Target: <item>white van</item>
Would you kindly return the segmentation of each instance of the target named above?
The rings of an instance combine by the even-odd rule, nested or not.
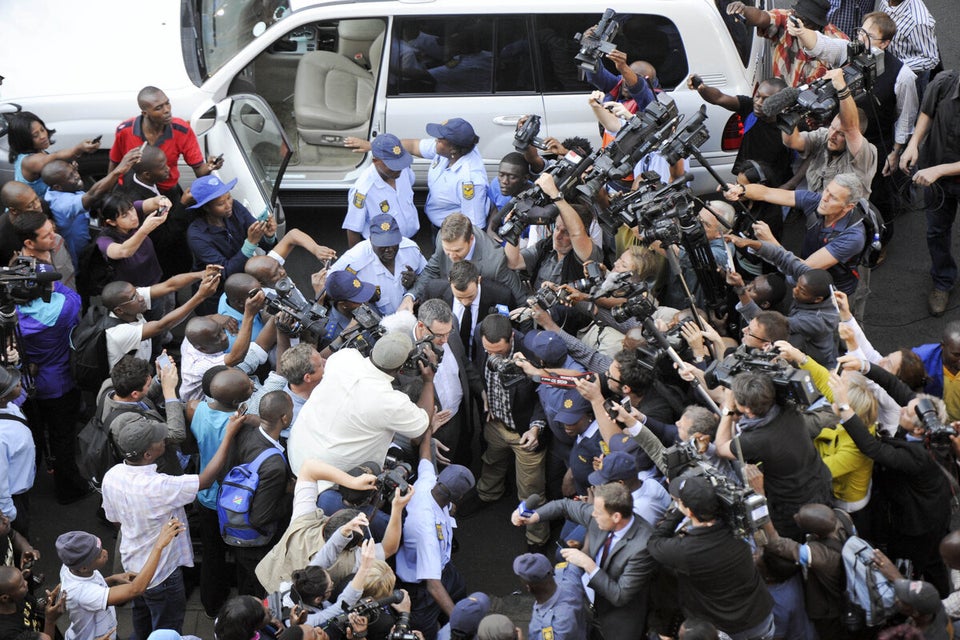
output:
[[[343,193],[371,159],[342,147],[344,136],[371,137],[386,131],[402,137],[426,137],[425,124],[453,117],[466,118],[478,132],[481,152],[492,176],[501,157],[511,150],[516,120],[528,113],[542,116],[541,136],[584,136],[597,146],[599,130],[585,99],[591,87],[578,76],[575,35],[594,24],[609,5],[624,19],[615,43],[633,60],[645,59],[657,69],[659,81],[683,113],[693,114],[703,101],[685,87],[685,77],[694,72],[726,93],[751,95],[766,69],[766,43],[743,26],[722,17],[714,0],[642,0],[625,5],[607,0],[508,1],[504,0],[382,0],[366,1],[276,0],[155,0],[148,2],[35,0],[2,4],[0,23],[17,26],[0,39],[0,58],[6,62],[0,99],[36,113],[54,130],[59,147],[102,134],[103,150],[110,148],[117,123],[138,114],[135,95],[143,85],[159,86],[170,97],[175,115],[190,120],[207,153],[226,154],[222,177],[241,177],[241,196],[254,209],[277,205],[278,190],[299,204],[343,203]],[[743,131],[737,116],[710,105],[704,157],[724,176],[728,175]],[[694,161],[695,189],[712,191],[716,185]],[[35,46],[38,29],[59,46]],[[0,138],[0,153],[6,162],[5,138]],[[424,160],[414,168],[425,175]]]

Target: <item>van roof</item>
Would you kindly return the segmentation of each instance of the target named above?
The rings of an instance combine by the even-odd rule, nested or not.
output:
[[[582,0],[556,0],[546,3],[541,0],[532,0],[528,3],[518,3],[514,0],[487,0],[475,3],[463,0],[289,0],[290,9],[295,12],[317,6],[343,4],[375,4],[414,5],[421,4],[449,8],[449,13],[528,13],[534,10],[538,13],[583,13],[590,10],[589,3]],[[709,0],[646,0],[642,4],[702,4],[715,8],[715,4]],[[596,8],[598,15],[610,4],[609,0],[597,3]],[[632,11],[636,12],[639,7],[633,7]]]

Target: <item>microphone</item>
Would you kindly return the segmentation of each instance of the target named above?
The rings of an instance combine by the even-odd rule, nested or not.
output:
[[[761,110],[766,117],[771,118],[775,117],[796,103],[797,98],[801,92],[799,88],[788,87],[765,99],[762,105]]]
[[[543,498],[538,494],[535,493],[528,496],[525,501],[521,501],[518,507],[518,512],[521,517],[528,518],[532,516],[537,508],[543,504]]]
[[[54,271],[42,271],[38,270],[35,279],[39,284],[43,284],[61,280],[62,278],[62,274],[58,272]]]

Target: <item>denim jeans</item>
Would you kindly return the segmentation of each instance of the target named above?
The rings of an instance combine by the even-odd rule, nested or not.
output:
[[[927,221],[927,244],[931,259],[931,268],[930,272],[934,288],[945,291],[950,291],[957,279],[957,264],[951,252],[952,234],[952,227],[960,200],[960,183],[948,178],[941,180],[937,183],[942,189],[943,196],[942,203],[937,209],[928,209],[926,213]],[[939,192],[935,192],[931,197],[935,200],[939,200]]]
[[[171,629],[181,633],[185,614],[186,599],[182,571],[179,567],[159,585],[149,589],[142,595],[133,600],[132,615],[135,640],[145,640],[155,629]]]

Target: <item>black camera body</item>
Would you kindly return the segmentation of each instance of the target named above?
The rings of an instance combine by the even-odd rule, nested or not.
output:
[[[347,630],[350,626],[349,615],[354,613],[367,618],[369,625],[374,623],[378,620],[382,610],[394,604],[400,603],[403,599],[403,591],[395,590],[392,594],[378,600],[368,597],[363,598],[356,604],[325,623],[322,627],[326,630],[332,627],[339,631],[342,637],[347,637]]]
[[[519,383],[527,377],[523,370],[512,358],[489,353],[486,363],[487,369],[500,375],[502,384],[504,388],[509,388]]]
[[[530,145],[541,150],[545,150],[546,146],[545,142],[542,138],[538,137],[541,129],[541,116],[535,115],[528,115],[526,120],[522,126],[516,131],[513,144],[516,151],[523,153]]]
[[[565,291],[552,288],[545,284],[531,296],[527,298],[526,302],[528,306],[538,305],[542,310],[547,310],[567,300],[567,295]]]
[[[264,289],[266,302],[265,307],[272,314],[285,313],[294,319],[294,325],[282,327],[290,333],[298,336],[305,330],[318,335],[322,334],[328,315],[328,309],[320,303],[307,301],[289,278],[283,278],[275,283],[272,291]]]
[[[656,304],[653,298],[647,294],[645,287],[638,287],[638,291],[633,294],[622,304],[612,309],[611,313],[614,319],[619,323],[623,323],[632,318],[642,321],[652,316],[656,311]]]
[[[358,324],[349,330],[342,333],[343,343],[340,348],[354,348],[361,352],[365,357],[369,357],[375,342],[386,332],[379,324],[383,317],[372,303],[363,303],[353,311],[353,317]]]
[[[699,147],[708,140],[710,135],[705,123],[707,118],[706,105],[701,105],[700,109],[685,127],[660,148],[659,152],[671,166],[680,160],[690,154],[690,149]]]
[[[584,265],[586,276],[580,279],[566,283],[569,286],[582,292],[590,292],[603,283],[606,277],[599,263],[595,261],[587,261]]]
[[[412,467],[409,463],[401,461],[394,457],[388,455],[384,461],[382,472],[377,477],[377,485],[380,489],[382,500],[389,503],[393,498],[397,489],[400,489],[401,496],[405,494],[409,491],[409,480],[413,471]]]
[[[915,413],[925,427],[926,431],[925,437],[927,441],[934,445],[951,445],[951,437],[957,436],[957,432],[952,428],[943,424],[939,419],[937,408],[935,404],[928,398],[919,398],[915,409]]]
[[[770,519],[766,498],[747,487],[737,485],[703,458],[692,442],[684,442],[672,446],[664,450],[664,459],[667,469],[667,476],[671,482],[678,481],[679,476],[704,476],[713,486],[721,506],[721,516],[731,528],[735,536],[743,537],[760,530]]]
[[[596,73],[599,69],[601,56],[613,52],[616,48],[612,41],[619,31],[620,26],[616,19],[616,13],[612,8],[606,8],[592,36],[578,33],[573,37],[582,46],[574,58],[580,68],[587,71]]]
[[[0,267],[0,308],[22,304],[26,304],[35,299],[40,298],[45,302],[50,302],[53,291],[53,282],[61,279],[61,275],[54,270],[53,266],[45,263],[39,263],[35,257],[18,256],[10,267]]]
[[[839,103],[836,90],[829,79],[824,78],[800,87],[795,104],[787,108],[776,116],[777,124],[781,131],[789,135],[798,127],[804,130],[811,130],[828,125],[833,118],[839,111]],[[872,89],[878,75],[882,74],[884,69],[882,50],[876,48],[869,50],[857,40],[848,43],[848,62],[842,68],[847,88],[851,91],[853,98],[857,99]]]
[[[776,351],[763,351],[742,347],[722,360],[713,362],[704,373],[705,382],[709,388],[715,388],[718,384],[731,389],[733,379],[738,375],[746,372],[761,373],[773,381],[776,390],[777,404],[785,404],[789,400],[805,408],[821,397],[808,372],[794,367],[782,359]]]
[[[616,421],[619,415],[618,411],[618,407],[622,407],[628,413],[631,411],[632,407],[629,397],[625,397],[618,401],[612,398],[604,399],[603,407],[608,416],[611,420]]]
[[[407,359],[404,363],[401,368],[405,373],[416,375],[420,374],[420,364],[436,372],[438,365],[442,360],[443,352],[442,348],[436,347],[433,343],[433,336],[429,336],[416,342]],[[436,358],[437,363],[432,362],[428,354],[428,350],[432,351]]]

